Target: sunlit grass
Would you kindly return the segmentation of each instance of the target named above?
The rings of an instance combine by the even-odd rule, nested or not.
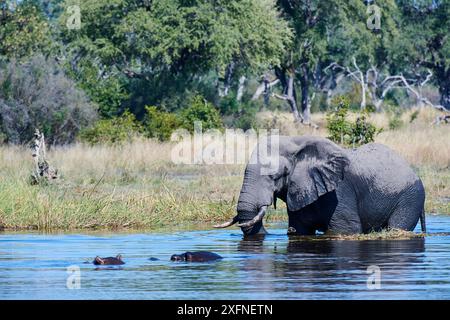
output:
[[[89,146],[81,144],[51,149],[48,155],[50,163],[58,168],[61,178],[49,185],[32,186],[27,182],[33,166],[30,150],[25,147],[11,146],[0,146],[0,227],[11,229],[66,230],[73,229],[149,229],[193,223],[212,224],[234,216],[245,165],[176,165],[171,162],[170,156],[173,145],[149,140],[137,140],[122,146]],[[384,130],[375,141],[386,144],[398,152],[412,165],[424,182],[426,193],[426,213],[450,213],[450,148],[448,139],[450,126],[430,126],[435,111],[423,110],[412,124],[406,123],[411,114],[405,113],[405,126],[397,130]],[[313,114],[313,120],[321,126],[318,130],[293,124],[291,114],[282,113],[277,116],[287,120],[281,122],[281,134],[311,134],[326,136],[323,114]],[[286,220],[284,205],[279,200],[277,212],[268,215],[268,221]],[[389,123],[385,114],[372,115],[379,126]]]

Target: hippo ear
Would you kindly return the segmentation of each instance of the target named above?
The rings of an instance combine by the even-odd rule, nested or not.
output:
[[[121,261],[122,260],[122,256],[123,255],[119,254],[116,256],[116,260],[117,259]]]
[[[294,167],[288,178],[287,205],[289,210],[296,211],[314,202],[321,196],[336,189],[337,185],[344,177],[344,172],[349,163],[349,159],[345,154],[344,150],[328,140],[324,139],[317,139],[304,144],[295,157]]]
[[[94,261],[98,262],[100,264],[104,264],[104,260],[98,256],[97,256]]]

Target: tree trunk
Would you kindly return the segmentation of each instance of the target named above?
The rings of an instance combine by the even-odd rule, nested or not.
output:
[[[442,72],[444,73],[442,77],[438,78],[438,82],[439,92],[441,97],[440,99],[440,103],[445,109],[450,110],[450,68],[446,71],[448,72]]]
[[[361,84],[361,100],[360,109],[363,110],[366,108],[366,87],[364,79],[362,79]]]
[[[220,84],[219,87],[219,96],[222,97],[226,97],[228,94],[231,87],[233,74],[235,65],[234,62],[231,62],[226,68],[224,77],[225,78],[219,79],[223,81],[223,89],[220,88]]]
[[[294,79],[295,75],[290,73],[288,81],[288,95],[287,93],[288,102],[290,106],[294,116],[295,121],[297,121],[301,122],[301,118],[298,111],[295,86],[295,82]]]
[[[237,94],[236,100],[239,102],[241,102],[244,92],[246,78],[245,76],[241,76],[239,80],[239,84]]]
[[[300,81],[301,85],[301,91],[302,95],[301,104],[301,108],[303,117],[303,121],[306,125],[310,123],[310,110],[309,95],[308,97],[309,91],[309,80],[308,76],[309,74],[309,70],[307,66],[303,65],[301,69]]]
[[[302,122],[302,118],[298,111],[296,99],[295,80],[294,82],[295,72],[289,72],[289,76],[287,76],[287,70],[285,69],[275,68],[275,72],[282,85],[283,89],[283,99],[287,101],[290,107],[294,117],[294,121],[298,122]]]

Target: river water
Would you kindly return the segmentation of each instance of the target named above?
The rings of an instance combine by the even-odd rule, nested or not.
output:
[[[270,234],[263,239],[244,240],[239,229],[182,231],[149,233],[90,233],[76,234],[0,233],[0,299],[450,299],[450,216],[427,216],[428,237],[405,240],[328,240],[310,241],[288,238],[285,224],[267,225]],[[222,255],[224,259],[216,262],[200,263],[170,262],[171,254],[197,250],[212,251]],[[97,256],[114,256],[121,253],[126,265],[113,268],[100,268],[85,262]]]

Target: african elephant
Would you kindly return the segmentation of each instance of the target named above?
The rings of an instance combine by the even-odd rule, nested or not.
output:
[[[261,140],[256,147],[246,168],[237,207],[237,215],[230,221],[214,227],[223,228],[237,223],[245,235],[265,233],[262,221],[268,206],[275,204],[277,197],[286,203],[289,221],[289,233],[304,235],[313,235],[318,231],[342,234],[352,234],[367,233],[388,228],[396,228],[410,231],[414,229],[420,217],[422,231],[426,232],[424,208],[425,192],[422,182],[410,167],[407,162],[386,146],[375,143],[370,143],[355,149],[344,149],[327,139],[313,136],[290,137],[280,136],[275,154],[269,154],[261,151],[269,149],[275,144],[271,139]],[[264,169],[268,166],[273,167],[269,175]]]

